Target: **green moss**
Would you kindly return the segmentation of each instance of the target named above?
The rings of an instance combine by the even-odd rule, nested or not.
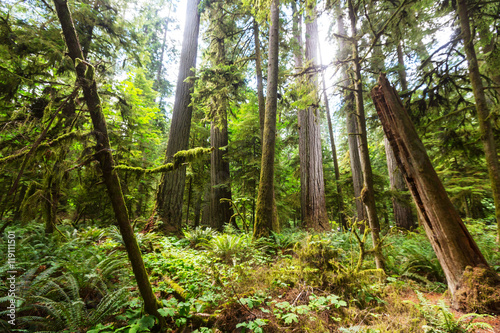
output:
[[[118,165],[114,167],[115,170],[119,170],[128,171],[135,173],[142,174],[150,174],[166,172],[172,171],[180,167],[185,163],[191,162],[196,160],[200,158],[204,155],[211,152],[214,148],[204,148],[199,147],[188,150],[183,150],[176,153],[173,157],[173,163],[167,163],[156,168],[146,169],[138,167],[132,167],[124,165]]]
[[[493,313],[497,314],[500,313],[500,279],[494,271],[488,268],[476,267],[473,268],[468,266],[463,274],[461,281],[457,290],[454,295],[453,304],[455,308],[465,310],[466,312]]]
[[[35,152],[38,152],[50,148],[57,147],[64,143],[65,143],[69,140],[83,138],[89,134],[83,134],[76,132],[71,132],[62,135],[53,140],[48,142],[42,143],[36,147]],[[25,156],[29,153],[31,149],[25,149],[17,153],[1,158],[0,159],[0,165],[4,163],[8,163],[8,162],[16,160]]]

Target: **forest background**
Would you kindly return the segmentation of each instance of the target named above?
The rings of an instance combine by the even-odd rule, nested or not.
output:
[[[216,330],[285,331],[437,331],[448,324],[471,331],[487,327],[467,319],[500,312],[499,278],[500,171],[498,160],[500,83],[500,1],[354,1],[213,1],[53,1],[21,1],[4,1],[0,6],[0,168],[0,231],[7,254],[9,234],[16,233],[17,295],[0,298],[1,305],[15,300],[20,331],[212,331]],[[384,104],[392,107],[388,80],[394,86],[409,127],[391,126],[384,119]],[[456,318],[444,303],[432,304],[415,292],[446,291],[450,306],[469,315]],[[7,258],[1,269],[3,288],[8,292],[7,275],[10,267]],[[403,306],[397,294],[411,295]],[[2,316],[1,326],[15,331]],[[375,102],[380,90],[386,103]]]

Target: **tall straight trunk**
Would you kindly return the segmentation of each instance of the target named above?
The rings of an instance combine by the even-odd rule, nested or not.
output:
[[[188,192],[188,196],[186,208],[186,212],[185,225],[188,225],[189,219],[190,208],[192,195],[192,183],[193,181],[191,177],[189,180],[189,184],[187,192]]]
[[[356,104],[356,115],[359,134],[358,140],[361,163],[363,174],[363,188],[361,192],[361,198],[365,206],[368,217],[368,223],[371,230],[372,242],[373,241],[375,262],[378,269],[384,269],[384,261],[380,246],[380,226],[376,210],[373,182],[373,177],[369,154],[367,136],[362,85],[361,66],[358,52],[357,37],[357,30],[356,25],[357,23],[356,14],[354,10],[353,0],[348,0],[349,14],[351,24],[352,44],[352,55],[354,71],[354,85]]]
[[[354,197],[356,209],[356,221],[362,221],[367,219],[366,211],[362,201],[361,200],[361,191],[363,187],[363,176],[361,168],[361,163],[359,154],[358,133],[356,118],[354,107],[354,93],[349,90],[345,90],[344,94],[343,107],[346,117],[346,127],[351,171],[352,177]],[[337,24],[338,34],[341,36],[347,36],[343,18],[343,12],[338,1],[336,10],[337,12]],[[339,48],[339,56],[340,60],[345,60],[349,53],[348,47],[343,38],[338,38]],[[349,84],[348,65],[344,63],[341,68],[342,85],[345,86]]]
[[[223,97],[219,100],[213,121],[211,123],[211,145],[214,149],[211,158],[210,171],[211,169],[211,189],[210,198],[211,208],[210,215],[211,213],[210,223],[213,228],[222,232],[224,225],[230,223],[233,212],[230,202],[226,201],[221,201],[222,198],[232,200],[230,184],[230,168],[228,160],[226,158],[229,140],[228,133],[228,120],[229,98]],[[213,41],[216,45],[215,66],[222,66],[227,64],[225,38],[225,32],[221,32],[222,36],[221,35],[213,37]],[[217,13],[222,13],[224,9],[222,0],[216,3],[216,9]],[[221,31],[224,24],[221,17],[215,24],[220,24],[216,31]],[[237,228],[235,220],[233,225]]]
[[[256,213],[253,237],[255,239],[269,236],[271,230],[278,230],[277,221],[277,216],[274,197],[274,166],[275,152],[276,130],[277,98],[278,76],[279,66],[278,62],[279,56],[279,0],[272,0],[270,5],[271,15],[269,33],[269,45],[268,78],[265,117],[262,149],[261,172],[256,207]]]
[[[203,201],[203,192],[199,192],[197,196],[194,208],[194,228],[195,228],[199,227],[200,223],[201,213],[201,205]]]
[[[118,175],[114,168],[114,162],[101,102],[94,76],[94,68],[83,62],[84,58],[76,32],[66,0],[54,0],[56,11],[61,24],[69,55],[76,67],[77,82],[82,88],[85,100],[93,125],[96,143],[95,150],[95,157],[99,162],[103,178],[115,215],[140,293],[143,299],[145,311],[159,319],[161,324],[165,324],[163,318],[158,312],[158,302],[150,284],[138,244],[131,226]]]
[[[468,13],[467,0],[457,0],[457,8],[468,66],[470,79],[475,100],[481,136],[481,140],[483,144],[493,196],[495,207],[495,215],[498,229],[497,240],[500,244],[500,166],[498,158],[496,144],[493,130],[491,122],[489,118],[490,112],[487,102],[477,60],[470,28],[470,22]]]
[[[225,224],[230,222],[233,212],[229,202],[225,201],[221,203],[221,199],[227,199],[231,200],[230,175],[229,163],[225,158],[228,142],[227,111],[219,109],[219,122],[211,122],[211,145],[214,149],[211,156],[211,191],[210,198],[211,202],[210,219],[210,223],[213,228],[217,230],[222,231]]]
[[[306,60],[310,70],[314,73],[307,75],[307,81],[301,80],[313,91],[317,101],[316,105],[309,106],[305,109],[299,110],[298,116],[299,130],[299,147],[300,169],[301,195],[301,206],[303,226],[307,229],[312,229],[318,231],[324,231],[331,230],[327,214],[323,174],[322,156],[320,130],[320,117],[318,105],[319,103],[317,74],[315,73],[317,66],[318,34],[316,11],[315,8],[309,8],[306,23]]]
[[[263,136],[265,117],[265,100],[263,90],[262,62],[261,50],[260,49],[259,27],[257,21],[254,19],[253,27],[254,33],[255,55],[256,59],[256,78],[257,82],[258,104],[260,131],[261,141]]]
[[[404,92],[408,90],[408,85],[406,71],[404,59],[403,47],[402,40],[399,40],[397,46],[398,69],[398,73],[399,79],[401,86],[402,91]]]
[[[163,63],[164,55],[166,47],[166,41],[167,37],[170,18],[170,13],[172,4],[170,2],[168,14],[166,19],[163,37],[162,44],[162,46],[160,54],[160,58],[159,62],[158,67],[155,84],[156,89],[160,89],[161,83],[161,76],[163,68]]]
[[[479,306],[489,308],[494,311],[500,311],[500,291],[498,278],[489,268],[485,259],[463,223],[457,211],[448,196],[428,157],[425,148],[420,140],[416,131],[397,94],[383,74],[381,74],[378,85],[372,89],[371,95],[374,102],[385,133],[395,154],[397,162],[404,175],[406,181],[415,202],[425,230],[445,274],[450,292],[453,298],[455,307],[464,307],[474,311],[482,309],[472,307]],[[496,288],[491,289],[492,295],[486,294],[479,296],[482,304],[470,304],[475,295],[488,292],[483,286],[490,283],[497,284]],[[484,276],[488,279],[481,281]]]
[[[334,164],[334,169],[336,182],[337,194],[337,202],[339,222],[344,231],[348,229],[346,219],[344,213],[344,206],[342,193],[342,189],[340,185],[340,174],[335,143],[332,122],[330,113],[329,104],[326,88],[325,76],[323,75],[322,77],[323,93],[326,112],[330,141],[332,153],[332,157]]]
[[[200,0],[188,0],[187,5],[185,26],[180,61],[180,65],[176,89],[176,93],[170,130],[166,153],[166,162],[171,162],[174,154],[181,150],[188,149],[192,113],[191,98],[191,94],[193,87],[193,81],[185,82],[187,78],[195,75],[191,69],[196,67],[196,59],[198,44],[198,40],[200,16],[198,9]],[[158,215],[162,222],[159,228],[164,234],[169,234],[182,235],[181,225],[182,221],[182,208],[186,174],[186,167],[182,167],[171,172],[162,174],[161,180],[156,199],[156,204]]]

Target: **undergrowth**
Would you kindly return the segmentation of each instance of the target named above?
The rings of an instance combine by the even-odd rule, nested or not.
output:
[[[486,319],[472,313],[456,318],[444,303],[433,304],[421,295],[443,293],[446,289],[444,274],[422,230],[410,233],[392,232],[385,236],[383,249],[387,266],[386,272],[375,269],[370,251],[371,246],[367,230],[364,235],[355,232],[315,234],[287,230],[253,242],[248,234],[231,229],[219,234],[208,227],[185,231],[185,238],[163,237],[154,233],[136,234],[151,281],[162,307],[158,312],[166,318],[168,332],[471,332],[480,329],[488,329],[488,325],[476,321]],[[116,227],[101,228],[91,227],[77,231],[70,226],[62,225],[57,233],[46,235],[41,227],[29,226],[15,231],[18,239],[17,260],[19,292],[16,299],[18,314],[17,332],[148,332],[154,330],[158,319],[144,314],[126,257],[123,242]],[[494,231],[477,223],[470,228],[493,268],[499,269],[498,247],[494,242]],[[8,269],[4,261],[0,267],[0,277],[4,282]],[[0,326],[8,327],[3,311]],[[5,237],[0,244],[0,251],[6,248]],[[4,296],[0,301],[3,309],[7,300]],[[3,294],[8,288],[3,283],[0,288]]]

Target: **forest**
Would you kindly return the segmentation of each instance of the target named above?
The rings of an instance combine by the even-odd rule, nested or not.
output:
[[[412,332],[431,333],[500,332],[500,1],[494,0],[66,0],[3,0],[0,4],[0,249],[0,332],[215,332],[334,332],[355,333]]]

